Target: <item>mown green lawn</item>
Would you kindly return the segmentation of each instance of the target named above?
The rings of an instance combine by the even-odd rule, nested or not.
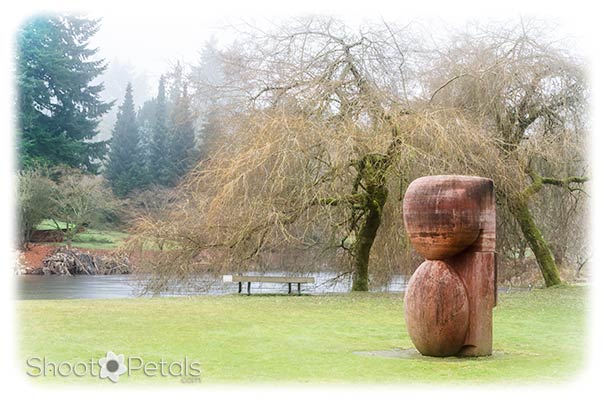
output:
[[[82,232],[75,234],[72,242],[72,246],[77,248],[88,249],[115,250],[128,238],[128,234],[124,232],[102,229],[91,229],[87,228]],[[53,230],[57,229],[56,224],[51,220],[43,220],[36,228],[40,230]],[[68,243],[66,241],[59,243],[48,243],[57,246],[64,246]],[[65,229],[66,223],[58,221],[58,224],[61,229]]]
[[[147,361],[180,361],[186,356],[201,363],[202,369],[201,383],[242,382],[288,382],[425,383],[526,383],[561,382],[571,379],[582,368],[585,336],[587,289],[578,287],[563,287],[500,295],[494,314],[494,356],[476,359],[416,357],[390,358],[359,355],[354,352],[413,348],[404,325],[402,295],[373,293],[318,296],[246,296],[234,295],[179,298],[144,298],[117,300],[100,300],[18,301],[23,371],[28,371],[25,360],[32,356],[45,356],[48,361],[84,361],[103,357],[108,350],[127,356],[138,356]],[[180,378],[148,377],[139,372],[131,376],[123,375],[118,383],[180,383]],[[29,378],[37,382],[91,382],[111,384],[97,378],[38,378]]]
[[[72,242],[72,246],[84,249],[93,249],[116,250],[122,243],[122,242],[128,238],[128,234],[123,232],[106,230],[87,229],[84,231],[76,234]],[[66,244],[64,241],[62,245]]]
[[[56,222],[50,219],[45,219],[36,226],[37,231],[38,230],[56,230],[58,224],[58,229],[66,229],[68,224],[62,221],[56,221]]]

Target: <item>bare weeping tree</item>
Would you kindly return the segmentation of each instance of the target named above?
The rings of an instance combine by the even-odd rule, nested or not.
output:
[[[215,249],[211,262],[215,265],[221,260],[232,269],[278,246],[314,248],[321,242],[328,247],[339,248],[350,256],[354,290],[368,291],[368,269],[369,259],[388,196],[388,181],[400,155],[400,127],[391,122],[395,115],[409,113],[401,104],[409,104],[406,84],[410,70],[406,58],[411,52],[399,32],[385,25],[380,29],[351,31],[344,25],[332,19],[301,20],[270,33],[252,29],[245,38],[246,48],[237,47],[222,55],[228,80],[215,89],[229,99],[233,116],[226,121],[225,143],[197,173],[192,175],[185,186],[190,194],[200,194],[203,200],[195,196],[189,202],[197,202],[207,237],[192,236],[197,252]],[[165,236],[180,237],[175,231]]]
[[[139,243],[151,241],[169,250],[149,260],[158,276],[174,275],[176,269],[184,276],[193,271],[211,270],[215,272],[245,270],[277,249],[304,249],[322,255],[326,252],[336,254],[343,272],[353,275],[353,290],[366,291],[369,287],[370,263],[390,272],[400,272],[400,256],[407,248],[398,208],[413,165],[413,173],[421,175],[421,166],[444,165],[439,156],[433,157],[430,152],[439,137],[444,139],[443,152],[458,153],[449,159],[464,160],[468,151],[458,140],[463,133],[472,131],[461,118],[444,118],[444,113],[425,110],[410,93],[417,93],[417,60],[423,51],[408,31],[385,24],[353,31],[333,19],[296,20],[269,33],[253,30],[247,34],[245,49],[238,47],[222,54],[226,80],[216,90],[231,101],[225,107],[222,144],[187,180],[180,189],[182,196],[181,207],[173,210],[160,220],[146,219],[139,223]],[[385,213],[389,215],[386,230],[379,236]],[[371,252],[377,239],[380,249],[389,251]],[[307,271],[317,267],[305,265]]]
[[[220,54],[224,73],[219,86],[208,87],[221,101],[220,136],[207,160],[200,164],[178,189],[178,201],[158,218],[140,218],[132,246],[161,249],[145,253],[155,279],[151,285],[160,290],[170,276],[183,280],[197,272],[228,273],[264,268],[275,253],[296,250],[317,256],[316,260],[303,256],[280,267],[295,272],[308,272],[324,268],[319,264],[328,254],[343,274],[353,274],[353,290],[367,291],[372,274],[374,283],[401,271],[411,255],[400,217],[400,201],[409,181],[426,174],[470,174],[494,178],[503,199],[521,199],[528,181],[527,165],[536,168],[556,155],[568,158],[561,140],[553,140],[535,120],[513,144],[517,131],[509,132],[502,121],[510,100],[497,97],[509,90],[500,84],[498,55],[489,63],[456,64],[473,58],[472,48],[431,50],[418,47],[422,42],[412,31],[383,23],[353,30],[334,19],[293,20],[268,32],[251,28],[237,46]],[[472,78],[486,68],[490,72],[476,80]],[[502,111],[502,115],[492,113],[491,107]],[[203,88],[203,83],[193,82],[194,87]],[[555,128],[569,137],[566,129]]]
[[[190,175],[179,189],[179,201],[160,218],[143,218],[138,223],[138,246],[163,250],[145,253],[156,279],[152,283],[154,289],[161,288],[169,278],[176,277],[185,282],[192,274],[201,272],[228,273],[262,269],[262,261],[270,258],[273,252],[294,249],[321,256],[336,251],[339,271],[354,274],[354,290],[367,290],[369,274],[390,276],[401,271],[400,260],[408,250],[400,215],[400,201],[407,183],[400,179],[412,179],[411,168],[418,177],[433,169],[447,173],[456,173],[461,170],[478,175],[489,174],[483,167],[482,158],[493,155],[486,136],[475,134],[477,126],[448,111],[429,112],[419,110],[410,115],[402,113],[370,131],[348,124],[336,124],[312,118],[298,110],[287,107],[254,112],[231,121],[232,134],[224,138],[222,147],[214,153],[210,160]],[[299,263],[282,266],[290,272],[313,272],[324,267],[312,264],[312,257],[304,257]],[[388,159],[392,141],[392,124],[399,128],[397,154]],[[359,143],[366,147],[363,164],[359,165]]]
[[[431,103],[454,107],[479,120],[482,127],[496,135],[501,158],[511,164],[517,164],[524,172],[520,179],[498,179],[498,195],[513,217],[535,257],[547,287],[561,283],[560,275],[551,248],[541,231],[531,209],[531,203],[547,185],[555,186],[571,195],[582,190],[581,186],[587,181],[585,156],[586,116],[586,90],[581,61],[553,41],[547,42],[543,29],[533,22],[525,24],[513,24],[495,29],[479,28],[455,37],[451,46],[439,52],[431,74]],[[561,203],[559,194],[555,202]]]

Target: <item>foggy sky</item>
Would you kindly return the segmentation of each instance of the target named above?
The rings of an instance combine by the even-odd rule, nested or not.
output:
[[[158,16],[134,16],[122,14],[109,13],[107,14],[88,14],[94,18],[102,18],[100,31],[91,39],[91,45],[99,48],[99,56],[109,62],[131,67],[133,74],[147,79],[148,87],[146,93],[136,93],[139,103],[152,96],[160,75],[167,72],[176,61],[193,64],[199,60],[199,52],[206,41],[219,35],[224,36],[224,29],[220,27],[221,21],[214,19],[204,19],[194,15],[183,15],[171,18],[165,18]]]
[[[266,10],[259,9],[254,13],[246,14],[234,9],[230,14],[225,12],[207,12],[202,8],[198,7],[190,10],[182,9],[177,11],[155,12],[118,12],[101,11],[85,13],[89,17],[102,18],[101,28],[91,41],[92,45],[100,48],[99,55],[110,63],[115,62],[132,67],[135,75],[148,77],[150,93],[138,93],[141,101],[152,95],[160,75],[168,71],[177,61],[194,64],[199,60],[199,52],[207,41],[213,38],[223,45],[231,42],[236,36],[236,28],[248,24],[269,28],[276,20],[294,16],[310,15],[310,10],[272,15]],[[347,12],[334,10],[333,15],[354,26],[368,19],[379,21],[382,18],[404,24],[415,20],[430,29],[438,30],[444,27],[461,27],[469,21],[492,19],[511,19],[520,18],[520,14],[498,12],[494,9],[489,13],[469,9],[435,13],[409,10],[405,7],[399,7],[392,11],[377,7],[370,13]],[[549,16],[544,12],[539,17],[555,19],[560,21],[560,29],[581,39],[581,21],[559,15]]]

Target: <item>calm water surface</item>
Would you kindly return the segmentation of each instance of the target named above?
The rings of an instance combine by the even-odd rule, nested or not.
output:
[[[93,276],[81,275],[72,277],[53,275],[49,276],[33,275],[26,275],[16,276],[17,282],[17,299],[103,299],[136,297],[141,295],[141,289],[145,281],[145,275],[131,275],[101,275]],[[175,285],[169,290],[160,294],[162,296],[184,296],[213,294],[211,295],[237,293],[238,287],[237,283],[225,283],[220,280],[200,277],[198,281],[200,288],[185,288]],[[315,284],[301,284],[302,293],[309,294],[340,293],[350,291],[351,282],[349,277],[338,279],[334,281],[335,273],[317,273],[311,275],[315,277]],[[253,282],[251,288],[252,294],[267,293],[287,293],[287,284],[265,283],[257,283]],[[387,287],[380,288],[380,291],[401,292],[406,288],[406,281],[403,276],[396,276]],[[292,283],[292,291],[296,294],[297,287]],[[266,275],[284,275],[284,273],[269,273]],[[242,292],[246,293],[246,284],[244,283]]]
[[[71,277],[53,275],[49,276],[31,275],[16,276],[17,282],[17,298],[22,300],[35,299],[97,299],[128,298],[140,296],[146,277],[142,275],[132,274],[133,275],[87,276],[83,275]],[[194,288],[184,288],[177,285],[172,285],[171,289],[158,295],[162,296],[220,295],[237,293],[238,287],[237,283],[225,283],[218,279],[199,277],[196,282],[198,287]],[[302,294],[309,294],[344,293],[350,291],[351,287],[350,276],[334,280],[336,273],[314,273],[315,284],[302,284]],[[267,283],[252,283],[251,290],[252,294],[274,293],[287,294],[287,284]],[[386,286],[374,291],[391,292],[405,292],[407,284],[407,278],[399,274]],[[499,292],[518,291],[529,290],[526,288],[509,288],[499,287]],[[266,275],[286,275],[285,273],[273,272]],[[292,292],[296,293],[296,285],[292,283]],[[243,283],[243,293],[246,293],[246,284]]]

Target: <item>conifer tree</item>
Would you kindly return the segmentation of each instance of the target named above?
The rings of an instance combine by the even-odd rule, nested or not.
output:
[[[144,165],[138,126],[137,125],[131,83],[127,85],[124,101],[118,113],[111,142],[109,162],[107,168],[107,177],[115,194],[119,196],[124,196],[130,192],[134,188],[142,186],[144,174]]]
[[[170,157],[170,143],[168,122],[168,113],[165,89],[165,77],[162,75],[159,82],[158,93],[156,100],[155,119],[152,133],[150,155],[151,157],[149,174],[153,183],[159,184],[165,186],[171,185],[172,181],[172,177]]]
[[[181,95],[176,99],[171,117],[172,123],[172,133],[171,137],[172,141],[171,151],[172,171],[172,181],[175,185],[180,178],[186,174],[196,160],[197,153],[196,144],[195,129],[193,123],[193,118],[190,107],[190,97],[189,97],[186,84],[184,84],[181,91]]]
[[[139,130],[141,153],[143,168],[142,186],[152,183],[154,178],[151,172],[153,171],[152,164],[152,146],[155,117],[156,99],[153,98],[144,102],[143,106],[139,108],[137,115],[137,123]]]
[[[168,75],[168,81],[171,83],[169,87],[168,94],[168,106],[169,114],[172,114],[179,100],[183,93],[183,69],[181,63],[178,61],[171,72]]]
[[[19,139],[19,160],[21,168],[28,168],[38,164],[53,166],[61,164],[95,173],[107,151],[107,142],[94,141],[100,119],[114,104],[101,101],[100,94],[103,89],[103,83],[92,83],[106,68],[105,61],[96,57],[98,49],[89,48],[89,41],[99,28],[99,20],[91,20],[74,16],[52,15],[39,15],[25,22],[17,34],[17,49],[16,56],[18,100],[17,117]]]

